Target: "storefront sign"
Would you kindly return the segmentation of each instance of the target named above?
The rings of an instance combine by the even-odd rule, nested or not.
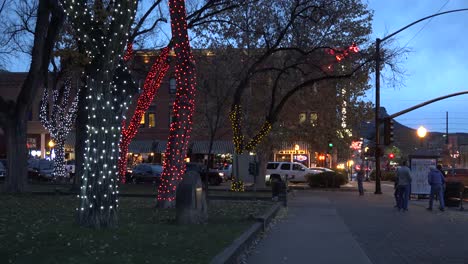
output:
[[[303,162],[308,160],[308,156],[306,155],[294,155],[293,157],[294,161]]]
[[[304,150],[283,150],[278,152],[280,154],[306,154],[306,151]]]

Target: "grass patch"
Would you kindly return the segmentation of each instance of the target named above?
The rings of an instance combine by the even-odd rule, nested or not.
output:
[[[72,196],[4,195],[0,195],[2,202],[0,209],[0,254],[3,263],[142,263],[206,263],[247,229],[254,222],[249,216],[263,214],[272,204],[268,202],[254,201],[210,201],[208,224],[179,226],[174,223],[175,217],[175,209],[154,209],[154,199],[124,197],[120,198],[119,226],[115,229],[97,230],[79,227],[75,223],[75,208],[78,204],[77,198]]]

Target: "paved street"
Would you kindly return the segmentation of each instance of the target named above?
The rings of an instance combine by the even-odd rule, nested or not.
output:
[[[410,201],[409,212],[399,212],[393,208],[393,190],[392,185],[383,183],[383,195],[373,195],[374,184],[366,184],[367,194],[360,198],[356,192],[331,192],[304,190],[296,192],[296,196],[290,199],[289,207],[283,218],[278,221],[252,251],[246,263],[373,263],[377,264],[396,263],[468,263],[468,211],[461,212],[454,209],[449,209],[445,212],[436,211],[430,212],[426,211],[427,200],[419,201]]]

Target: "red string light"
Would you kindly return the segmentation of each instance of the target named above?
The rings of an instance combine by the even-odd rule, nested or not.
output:
[[[125,54],[123,58],[125,62],[129,61],[133,56],[134,54],[133,45],[134,44],[130,42],[128,43],[127,44],[127,49]]]
[[[196,83],[195,74],[195,65],[190,46],[187,30],[187,26],[185,4],[185,0],[169,0],[169,7],[171,19],[171,29],[174,42],[174,50],[176,54],[176,65],[175,74],[177,91],[173,109],[174,120],[170,126],[170,133],[166,150],[166,156],[163,163],[163,172],[161,176],[162,181],[158,189],[158,201],[168,201],[170,202],[175,200],[175,193],[178,182],[180,182],[185,171],[185,164],[184,160],[186,156],[188,144],[192,128],[192,119],[195,106],[195,87]]]
[[[169,67],[167,60],[169,50],[168,46],[162,50],[146,77],[143,90],[138,99],[136,108],[127,128],[126,125],[126,121],[122,120],[121,138],[119,145],[119,155],[118,168],[121,183],[125,183],[125,177],[127,161],[128,148],[131,141],[136,135],[143,115],[145,114],[154,98]]]

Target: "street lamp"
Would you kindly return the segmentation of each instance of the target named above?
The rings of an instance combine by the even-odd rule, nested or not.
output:
[[[468,7],[463,9],[452,10],[434,14],[423,18],[413,22],[392,33],[385,37],[381,39],[377,38],[375,43],[376,47],[375,52],[375,71],[376,75],[375,82],[375,96],[376,100],[375,105],[375,138],[376,144],[375,159],[376,171],[375,194],[382,194],[381,188],[380,175],[380,156],[382,151],[380,143],[380,134],[379,127],[381,122],[380,113],[380,65],[381,61],[380,54],[380,47],[381,43],[390,38],[410,27],[425,20],[429,19],[433,17],[455,12],[468,11]]]
[[[420,139],[421,145],[422,148],[423,146],[423,140],[427,133],[427,129],[425,127],[421,126],[417,129],[417,134]]]
[[[424,138],[425,137],[427,133],[427,129],[425,127],[421,126],[417,129],[417,134],[420,138]]]

